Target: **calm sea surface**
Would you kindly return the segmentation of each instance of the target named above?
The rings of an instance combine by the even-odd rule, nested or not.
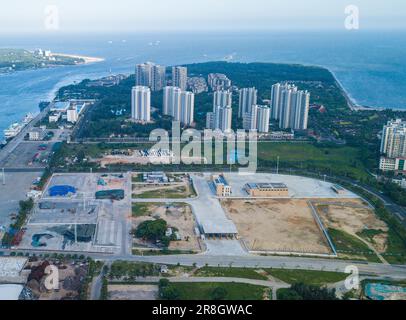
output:
[[[103,62],[94,64],[25,71],[0,76],[0,141],[3,137],[3,129],[7,128],[12,122],[19,121],[29,112],[37,112],[39,101],[52,99],[55,92],[61,86],[87,78],[96,78],[113,73],[132,73],[136,63],[151,61],[166,65],[182,64],[227,59],[245,62],[279,62],[321,65],[330,68],[353,99],[360,105],[390,108],[406,108],[406,32],[336,32],[324,33],[308,32],[304,33],[282,32],[271,33],[244,33],[146,34],[78,35],[26,36],[0,36],[0,47],[33,49],[38,48],[49,49],[56,52],[87,55],[105,58]]]

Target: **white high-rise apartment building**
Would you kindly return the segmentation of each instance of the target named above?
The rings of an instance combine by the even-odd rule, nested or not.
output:
[[[151,118],[151,93],[150,89],[146,86],[136,86],[132,88],[131,110],[132,114],[132,119],[136,121],[143,122],[143,123],[150,122]]]
[[[136,86],[145,86],[149,87],[151,84],[151,72],[153,64],[149,62],[145,63],[139,64],[136,65],[135,74],[136,81],[135,82]]]
[[[225,133],[226,133],[231,131],[232,119],[232,108],[228,106],[224,107],[218,106],[215,111],[216,112],[211,112],[207,113],[206,118],[206,124],[207,128],[214,129],[212,130],[218,129]]]
[[[166,67],[155,64],[150,62],[145,63],[136,65],[136,70],[135,74],[136,78],[136,86],[145,86],[150,87],[152,91],[160,91],[165,85],[165,81]]]
[[[182,91],[186,91],[187,87],[187,69],[186,67],[174,66],[176,67],[172,67],[172,86],[179,87]]]
[[[271,118],[274,119],[279,120],[279,127],[285,129],[289,128],[297,130],[303,130],[307,129],[308,123],[308,118],[310,99],[310,93],[307,91],[298,90],[297,86],[286,84],[281,84],[279,83],[272,86],[271,100],[272,112]]]
[[[251,112],[246,112],[243,117],[243,126],[245,130],[256,130],[260,133],[269,133],[270,109],[268,106],[254,105],[251,108]]]
[[[166,83],[165,77],[166,75],[166,67],[164,66],[158,65],[154,65],[152,66],[151,75],[151,90],[154,91],[159,91],[163,89],[165,87]]]
[[[406,157],[406,121],[402,121],[401,119],[397,119],[388,122],[383,128],[383,131],[381,143],[381,150],[380,148],[381,153],[385,155],[389,158]]]
[[[163,97],[163,113],[164,115],[168,115],[174,117],[176,113],[180,113],[178,109],[180,105],[180,95],[182,91],[180,88],[172,86],[168,86],[164,88]]]
[[[213,101],[213,112],[215,112],[218,106],[219,107],[230,107],[231,109],[232,103],[232,93],[226,90],[221,90],[223,91],[216,91],[214,92]]]
[[[254,88],[243,88],[239,90],[239,110],[238,117],[241,118],[243,117],[245,113],[250,113],[251,111],[252,106],[257,104],[257,90]]]
[[[189,125],[193,123],[194,121],[194,93],[186,91],[185,91],[181,93],[181,97],[180,101],[181,107],[180,106],[181,111],[180,116],[177,120],[184,124]]]
[[[172,116],[175,121],[179,121],[184,124],[191,125],[194,121],[194,94],[191,92],[186,92],[177,87],[169,86],[164,88],[163,103],[163,114]]]

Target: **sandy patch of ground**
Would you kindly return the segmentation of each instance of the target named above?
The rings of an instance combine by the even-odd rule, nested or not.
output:
[[[383,231],[370,238],[366,237],[361,237],[373,246],[377,251],[381,253],[385,252],[387,243],[387,234],[388,228],[386,224],[378,218],[371,208],[370,208],[360,199],[344,199],[346,200],[313,201],[323,222],[326,227],[341,230],[354,236],[359,237],[361,232],[365,230],[379,230]]]
[[[321,232],[312,215],[311,210],[306,200],[277,199],[273,200],[256,200],[252,201],[236,200],[223,200],[221,203],[226,212],[236,225],[240,236],[246,244],[249,250],[254,251],[272,251],[289,252],[316,253],[329,254],[330,250]]]
[[[164,219],[170,227],[178,229],[181,239],[180,241],[171,241],[169,248],[171,250],[184,250],[201,251],[200,246],[195,231],[196,222],[190,207],[189,205],[181,203],[167,204],[152,203],[144,205],[148,205],[148,215],[139,217],[133,217],[133,228],[136,229],[139,224],[144,221],[158,219]],[[135,239],[136,246],[138,245],[145,246],[145,242],[139,239]]]
[[[108,284],[108,294],[109,300],[156,300],[158,293],[158,285],[120,285]]]
[[[180,183],[157,184],[133,184],[133,198],[149,198],[153,199],[164,198],[187,198],[195,195],[195,194],[191,185],[189,182],[178,182]]]
[[[97,180],[97,191],[106,190],[121,189],[125,189],[126,180],[124,176],[120,175],[109,175],[105,174],[107,175],[101,175]]]

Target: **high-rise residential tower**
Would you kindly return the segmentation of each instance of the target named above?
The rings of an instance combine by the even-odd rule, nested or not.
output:
[[[388,122],[383,128],[382,138],[381,143],[381,153],[385,155],[390,158],[402,157],[406,157],[406,121],[402,121],[401,119],[396,119]]]
[[[133,121],[146,122],[150,122],[151,118],[151,107],[150,103],[151,99],[151,93],[150,89],[146,86],[136,86],[132,88],[131,111]]]
[[[216,91],[214,92],[213,101],[213,112],[215,112],[217,107],[231,107],[232,105],[232,93],[226,90],[222,90],[220,91]]]
[[[151,90],[154,91],[159,91],[163,89],[166,84],[165,75],[166,77],[166,67],[164,66],[158,65],[154,65],[152,66],[151,75]]]
[[[172,86],[174,86],[179,87],[182,91],[186,91],[187,87],[187,69],[186,67],[174,66],[176,67],[172,67]]]
[[[135,74],[136,80],[136,86],[145,86],[150,87],[152,91],[160,91],[165,85],[165,81],[166,67],[155,64],[150,62],[145,63],[136,65],[136,70]]]
[[[191,92],[183,91],[177,87],[169,86],[164,88],[163,103],[163,114],[172,116],[175,121],[179,121],[184,124],[189,125],[194,122],[194,94]]]
[[[284,83],[283,85],[279,83],[272,86],[271,101],[272,112],[271,115],[272,119],[279,120],[279,127],[285,129],[289,128],[297,130],[303,130],[307,129],[308,123],[308,117],[310,98],[310,93],[307,91],[298,90],[296,86]]]
[[[251,112],[245,112],[243,119],[243,125],[245,130],[256,130],[260,133],[269,133],[270,110],[269,106],[253,105],[251,108]]]
[[[138,86],[145,86],[149,87],[151,84],[151,73],[153,64],[149,62],[145,62],[147,63],[138,64],[136,65],[135,74],[135,85]]]
[[[232,108],[228,106],[224,107],[218,106],[214,112],[211,112],[207,113],[206,118],[206,127],[214,130],[217,129],[222,131],[222,132],[226,133],[231,131],[232,119]]]
[[[251,111],[252,106],[257,104],[257,90],[254,88],[243,88],[239,90],[239,110],[238,117],[241,118],[243,117],[245,113],[250,113]]]
[[[194,93],[186,91],[185,91],[181,93],[181,97],[180,101],[181,107],[180,106],[181,111],[180,116],[178,120],[182,123],[187,125],[191,125],[194,121]]]

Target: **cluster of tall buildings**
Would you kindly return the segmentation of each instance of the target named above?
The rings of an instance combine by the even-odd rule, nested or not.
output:
[[[136,65],[136,85],[132,90],[132,119],[141,122],[151,122],[151,91],[158,91],[163,90],[163,114],[173,117],[174,121],[179,121],[185,125],[191,125],[194,121],[194,92],[186,91],[188,87],[188,77],[187,68],[179,66],[172,67],[172,79],[169,86],[166,80],[166,67],[149,62]],[[294,85],[286,83],[276,83],[272,88],[271,107],[258,104],[258,92],[256,88],[243,88],[239,90],[238,118],[242,119],[244,130],[255,130],[260,133],[268,133],[271,118],[279,121],[279,128],[286,129],[303,130],[307,129],[310,96],[309,92],[300,90]],[[208,84],[213,91],[213,110],[206,115],[206,127],[212,129],[218,129],[224,132],[230,132],[232,121],[232,82],[225,74],[211,73],[208,77]],[[189,80],[189,84],[197,94],[208,90],[203,77],[196,77]]]
[[[243,88],[239,90],[239,111],[238,116],[243,119],[243,128],[246,130],[255,130],[260,133],[269,133],[270,111],[269,106],[257,104],[257,95],[258,93],[256,88],[252,87],[253,88]]]
[[[151,88],[152,91],[161,91],[166,84],[166,67],[149,62],[145,63],[136,65],[136,86],[145,86]]]
[[[207,113],[206,118],[206,127],[214,130],[218,129],[226,133],[231,131],[232,119],[232,93],[227,90],[219,90],[214,92],[213,97],[213,111]]]
[[[175,86],[168,86],[164,88],[163,97],[163,114],[166,115],[172,116],[175,121],[179,121],[183,124],[187,125],[191,125],[194,121],[194,93],[186,91],[184,91],[180,88]]]
[[[178,66],[172,67],[172,87],[167,87],[166,74],[166,67],[149,62],[137,64],[135,70],[135,85],[132,89],[131,108],[132,119],[137,122],[146,123],[151,122],[151,91],[162,91],[165,87],[164,98],[164,114],[171,115],[176,120],[188,125],[193,122],[194,112],[194,94],[186,91],[188,83],[187,68]],[[169,111],[165,112],[165,105]]]
[[[406,172],[406,121],[402,121],[401,119],[397,119],[388,122],[383,128],[382,138],[380,151],[382,155],[380,159],[380,163],[379,168],[384,171],[389,171]]]
[[[307,129],[310,98],[310,93],[307,91],[300,90],[294,85],[286,83],[278,83],[272,86],[271,99],[272,114],[271,115],[272,119],[279,120],[279,128],[286,129],[303,130]]]
[[[166,77],[166,67],[150,62],[145,62],[147,63],[137,64],[135,70],[135,86],[144,86],[149,87],[153,91],[159,91],[163,89],[167,84]],[[187,83],[188,79],[187,72],[187,67],[175,66],[172,69],[172,85],[180,88],[185,91],[187,88]]]

